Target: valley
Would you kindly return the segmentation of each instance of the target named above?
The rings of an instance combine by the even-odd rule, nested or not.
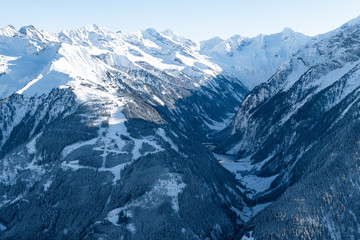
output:
[[[286,239],[360,239],[359,173],[360,39],[360,17],[328,33],[312,37],[286,29],[276,34],[245,38],[236,35],[227,39],[216,38],[196,43],[169,30],[160,32],[152,28],[131,33],[113,32],[93,24],[79,29],[50,33],[28,25],[18,30],[10,25],[0,29],[0,239],[7,239]]]

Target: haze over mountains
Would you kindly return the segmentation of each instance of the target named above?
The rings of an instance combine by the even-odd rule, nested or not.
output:
[[[153,28],[128,34],[110,31],[94,25],[53,34],[28,26],[17,30],[10,25],[0,30],[0,239],[280,239],[359,239],[360,226],[358,148],[360,65],[360,19],[354,20],[327,34],[311,37],[287,29],[277,34],[247,38],[235,36],[225,40],[216,38],[198,43],[177,35],[171,31],[158,32]]]

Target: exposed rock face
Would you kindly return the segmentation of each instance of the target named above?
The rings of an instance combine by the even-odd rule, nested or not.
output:
[[[215,152],[224,152],[236,155],[243,159],[250,159],[254,167],[249,174],[265,179],[272,179],[268,189],[251,196],[258,204],[276,200],[248,223],[247,231],[253,230],[254,239],[358,239],[357,226],[359,215],[355,201],[357,197],[359,172],[356,164],[358,147],[358,129],[360,73],[359,69],[360,49],[360,34],[358,21],[354,21],[334,31],[315,38],[287,64],[282,66],[267,82],[256,87],[244,100],[230,127],[222,134],[227,137],[215,148]]]
[[[207,139],[206,135],[215,132],[218,124],[231,117],[248,91],[239,80],[221,74],[217,66],[194,51],[195,43],[174,35],[170,38],[151,29],[131,35],[117,34],[92,26],[76,31],[52,35],[28,26],[11,35],[10,27],[0,39],[6,48],[0,51],[2,64],[0,113],[0,239],[7,239],[175,239],[233,238],[244,222],[236,213],[242,210],[244,197],[231,173],[224,169],[201,143]],[[178,63],[190,59],[192,63]],[[26,66],[30,62],[35,65]]]
[[[278,34],[250,39],[235,37],[227,40],[213,39],[199,44],[168,31],[160,33],[153,29],[130,34],[114,33],[94,25],[77,30],[51,34],[29,26],[17,31],[11,26],[0,29],[0,201],[0,239],[227,239],[252,237],[259,239],[359,239],[359,173],[358,162],[359,140],[360,42],[359,20],[354,20],[337,30],[311,39],[288,29]],[[212,152],[202,144],[213,141],[218,143],[214,151],[223,155],[216,155],[224,167],[219,164]],[[262,61],[247,61],[253,57]]]

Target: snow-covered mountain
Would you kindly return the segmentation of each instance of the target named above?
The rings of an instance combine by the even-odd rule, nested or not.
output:
[[[247,195],[257,203],[276,201],[250,221],[246,229],[253,234],[254,239],[359,239],[357,224],[360,216],[358,205],[354,201],[358,198],[359,172],[356,163],[358,159],[358,143],[360,71],[360,19],[356,19],[331,32],[315,37],[286,64],[282,65],[268,81],[254,88],[244,100],[230,126],[222,134],[226,135],[225,139],[215,148],[216,152],[238,155],[238,162],[225,165],[228,169],[235,171],[239,180],[252,193]]]
[[[94,86],[108,89],[110,86],[106,79],[112,79],[113,83],[112,88],[117,88],[115,79],[122,79],[121,88],[128,87],[147,98],[147,102],[160,108],[166,106],[165,112],[171,109],[178,110],[181,106],[175,106],[179,101],[191,102],[192,106],[186,106],[188,115],[194,113],[192,121],[201,126],[199,130],[191,129],[193,132],[212,129],[218,129],[223,121],[233,114],[236,108],[248,91],[238,79],[224,75],[220,67],[199,53],[199,45],[187,39],[181,37],[169,31],[162,33],[157,32],[153,29],[149,29],[130,34],[114,33],[94,25],[73,31],[64,31],[56,35],[37,30],[32,26],[21,28],[20,32],[16,32],[11,26],[6,27],[1,31],[4,35],[0,36],[2,43],[1,64],[1,79],[0,94],[2,98],[7,97],[14,93],[19,93],[28,97],[36,95],[47,94],[55,87],[73,88],[79,98],[83,101],[87,101],[89,95],[94,94]],[[171,118],[184,128],[192,126],[185,117]],[[196,101],[204,102],[201,107],[186,99],[197,94]],[[220,99],[214,107],[202,98],[215,98]],[[174,112],[168,113],[178,115],[185,114],[185,108],[181,112]],[[226,108],[225,112],[221,112],[220,108]],[[203,114],[195,114],[199,111]]]
[[[115,33],[93,25],[81,29],[53,34],[38,30],[32,26],[24,27],[17,31],[11,25],[0,30],[0,95],[2,99],[0,103],[0,220],[1,226],[0,239],[36,238],[41,239],[99,239],[129,238],[140,239],[145,237],[171,239],[175,236],[185,239],[232,237],[244,222],[239,213],[244,205],[243,194],[238,188],[238,183],[229,172],[222,168],[211,154],[201,143],[209,134],[222,127],[223,122],[231,117],[248,91],[238,79],[221,74],[221,68],[199,53],[199,45],[168,31],[161,33],[151,29],[130,34]]]
[[[236,35],[226,40],[215,38],[201,42],[200,52],[210,57],[210,60],[218,64],[222,69],[224,74],[240,79],[248,89],[252,89],[259,84],[268,80],[281,65],[287,62],[301,49],[311,40],[311,38],[300,33],[295,32],[289,28],[285,28],[282,32],[271,35],[262,35],[252,38],[247,38]]]
[[[18,33],[10,26],[0,29],[4,57],[1,65],[11,62],[13,66],[20,66],[24,58],[34,57],[28,62],[43,61],[48,65],[37,64],[38,68],[28,67],[20,71],[7,66],[1,71],[7,74],[3,80],[1,96],[6,97],[26,86],[29,81],[23,77],[36,77],[43,74],[44,79],[32,83],[33,86],[27,88],[24,94],[31,95],[38,93],[48,93],[52,88],[61,85],[71,85],[70,80],[61,82],[53,81],[48,81],[46,75],[58,73],[68,74],[70,78],[81,77],[87,80],[92,80],[106,77],[106,72],[115,69],[130,74],[146,69],[158,77],[162,74],[180,80],[176,84],[183,85],[187,84],[191,87],[198,87],[209,82],[213,78],[220,74],[221,70],[217,65],[207,60],[205,56],[201,55],[197,52],[197,45],[189,40],[180,38],[174,34],[162,34],[153,29],[149,29],[132,34],[114,33],[93,25],[78,30],[70,31],[63,31],[56,35],[37,30],[33,26],[23,27]],[[15,55],[16,59],[6,59],[5,55]],[[98,66],[95,70],[91,69],[92,65]],[[13,54],[6,54],[9,50]]]
[[[39,30],[32,26],[23,27],[18,31],[11,25],[0,30],[0,239],[226,239],[254,237],[258,239],[358,238],[357,220],[360,216],[357,205],[359,178],[357,163],[358,159],[358,78],[360,66],[360,20],[356,19],[334,31],[311,38],[287,29],[277,34],[252,38],[232,37],[226,40],[215,38],[197,43],[176,34],[169,30],[161,32],[151,29],[128,34],[106,30],[95,25],[54,34]]]

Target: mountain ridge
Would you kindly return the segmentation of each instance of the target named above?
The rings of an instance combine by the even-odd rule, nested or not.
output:
[[[49,33],[45,31],[39,31],[33,26],[22,27],[19,32],[12,27],[10,32],[9,27],[5,27],[0,31],[0,35],[6,36],[6,34],[10,34],[11,37],[18,36],[27,37],[34,40],[48,44],[53,44],[57,42],[61,43],[62,42],[81,40],[82,37],[86,37],[91,32],[96,33],[103,38],[105,33],[111,38],[122,38],[129,43],[129,38],[134,38],[136,36],[141,39],[145,33],[145,39],[149,39],[153,43],[162,38],[163,40],[167,39],[178,44],[193,48],[192,51],[204,56],[200,63],[202,64],[207,61],[203,58],[214,58],[214,54],[219,57],[214,59],[213,63],[216,65],[220,62],[221,67],[217,66],[209,67],[214,69],[215,73],[220,72],[224,75],[228,75],[233,78],[240,77],[242,78],[245,86],[251,89],[260,82],[264,82],[270,77],[268,73],[261,73],[251,72],[258,67],[256,66],[251,66],[255,63],[253,62],[245,68],[241,68],[234,71],[234,66],[221,63],[225,61],[239,61],[239,59],[235,60],[230,60],[225,57],[233,54],[238,55],[236,50],[225,49],[221,46],[218,51],[214,46],[206,51],[200,47],[208,41],[204,41],[197,43],[178,35],[173,32],[168,30],[161,33],[152,28],[132,33],[115,33],[105,28],[101,28],[94,24],[75,30],[64,30],[57,34]],[[242,38],[236,35],[228,39],[218,43],[217,46],[229,44],[229,41],[232,42],[233,48],[238,49],[242,43],[246,47],[248,41],[265,41],[261,38],[271,38],[268,36],[274,36],[273,38],[279,34],[283,36],[291,35],[295,38],[304,38],[299,42],[300,46],[295,47],[294,51],[304,43],[308,37],[290,30],[285,29],[280,33],[267,36],[263,34],[253,38]],[[268,72],[274,71],[284,62],[288,60],[288,57],[281,56],[281,59],[277,59],[267,71]],[[266,58],[262,64],[268,62],[270,63],[279,56],[279,53],[271,53],[274,55],[262,56]],[[262,49],[250,49],[249,51],[255,54]],[[245,64],[250,59],[245,57],[240,64]],[[153,46],[152,44],[153,49],[151,54],[156,52],[154,43]],[[75,39],[69,40],[69,34],[73,36]],[[275,43],[276,47],[284,43]],[[251,57],[249,53],[243,53],[243,54]],[[86,39],[83,44],[89,44]],[[80,36],[75,36],[78,34],[83,34]],[[290,51],[289,56],[292,55]]]
[[[236,36],[225,40],[217,38],[198,43],[169,31],[159,32],[152,28],[128,34],[117,33],[92,25],[75,30],[65,30],[57,34],[51,34],[31,26],[24,27],[17,31],[11,25],[0,30],[0,238],[7,239],[120,239],[246,239],[251,236],[257,239],[286,239],[357,238],[356,229],[360,217],[353,192],[358,191],[358,121],[360,61],[360,33],[357,19],[327,34],[310,38],[289,29],[277,34],[247,38]]]
[[[337,221],[353,213],[350,222],[357,224],[357,213],[352,210],[357,207],[351,204],[343,206],[343,213],[330,204],[341,204],[340,194],[348,201],[352,201],[352,192],[357,191],[356,184],[345,191],[337,184],[342,174],[352,173],[349,181],[356,181],[358,172],[351,162],[357,160],[356,136],[358,120],[359,80],[359,29],[360,23],[356,20],[324,35],[315,38],[286,64],[279,68],[270,79],[254,88],[243,102],[227,133],[227,137],[215,148],[215,152],[225,152],[239,156],[238,162],[248,161],[253,167],[249,173],[240,173],[238,164],[227,165],[228,169],[234,171],[240,181],[251,189],[251,180],[255,179],[268,184],[268,188],[261,193],[257,192],[252,197],[258,202],[275,202],[252,219],[248,226],[248,231],[252,232],[254,239],[269,239],[273,237],[282,239],[316,239],[327,238],[340,239],[357,238],[356,229],[351,231],[349,223],[341,223]],[[328,194],[335,196],[331,202],[322,201],[321,197]],[[303,208],[297,199],[302,199],[308,207]],[[344,164],[344,168],[330,168],[338,164]],[[343,148],[351,148],[347,153]],[[327,214],[317,209],[324,209]],[[322,184],[322,178],[327,180]],[[334,224],[340,227],[335,229]]]
[[[92,25],[75,31],[63,31],[54,42],[54,37],[30,27],[23,28],[22,33],[0,37],[1,84],[0,119],[0,221],[1,227],[0,238],[7,239],[27,238],[54,239],[132,238],[137,239],[147,237],[169,239],[179,236],[184,239],[193,239],[225,236],[230,240],[244,222],[238,213],[244,206],[242,195],[230,173],[221,167],[207,149],[201,144],[207,133],[216,131],[218,124],[229,118],[248,90],[236,79],[219,74],[216,66],[194,50],[196,46],[190,41],[171,38],[151,30],[127,35],[113,33]],[[202,223],[195,220],[200,217],[207,220]],[[22,228],[31,229],[23,233]]]

